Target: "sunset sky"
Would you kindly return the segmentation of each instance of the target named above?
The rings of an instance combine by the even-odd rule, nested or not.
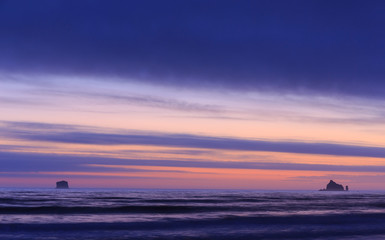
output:
[[[317,190],[325,187],[331,178],[353,190],[385,190],[385,11],[385,1],[285,0],[182,0],[101,1],[57,0],[0,0],[0,187],[53,187],[58,180],[68,180],[71,187],[116,188]]]

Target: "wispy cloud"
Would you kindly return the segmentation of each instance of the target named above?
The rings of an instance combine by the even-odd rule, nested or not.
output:
[[[155,108],[166,109],[181,111],[193,112],[216,113],[220,113],[225,111],[222,106],[207,104],[203,104],[169,98],[141,95],[136,95],[124,94],[126,95],[119,94],[103,93],[81,92],[72,92],[63,93],[69,95],[67,94],[76,95],[82,97],[88,97],[89,99],[106,101],[111,104],[116,104],[135,105]]]
[[[116,89],[110,91],[103,89],[101,90],[96,87],[89,86],[89,85],[101,83],[97,81],[88,82],[81,79],[73,83],[75,85],[70,87],[60,83],[60,78],[55,80],[51,80],[51,85],[44,82],[38,83],[34,86],[26,84],[15,84],[9,83],[0,90],[5,96],[0,98],[0,104],[27,106],[51,106],[62,107],[70,102],[75,98],[78,99],[79,106],[86,105],[89,111],[89,104],[106,106],[105,112],[116,106],[135,106],[159,109],[164,109],[182,112],[190,112],[208,114],[222,114],[226,112],[225,107],[217,104],[202,103],[180,97],[167,96],[167,94],[155,94],[154,90],[149,90],[145,93],[133,93],[132,90],[120,91]],[[74,90],[74,88],[79,88],[85,90]],[[43,79],[47,79],[47,76],[42,76]],[[35,77],[31,77],[30,80],[33,81]],[[116,82],[115,87],[119,86]],[[57,84],[53,84],[55,81]]]
[[[2,172],[47,172],[51,171],[66,172],[64,171],[73,172],[92,172],[96,171],[103,172],[145,172],[153,170],[135,168],[135,166],[160,167],[194,168],[247,169],[279,170],[294,171],[317,171],[354,172],[374,172],[381,173],[385,171],[385,165],[341,165],[319,164],[290,163],[274,162],[264,162],[242,161],[235,162],[191,160],[182,159],[168,160],[134,159],[126,159],[109,157],[91,156],[86,157],[84,156],[65,154],[46,154],[30,152],[28,153],[21,153],[0,151],[0,161],[2,164]],[[180,169],[174,171],[180,171],[184,172],[189,170]]]
[[[69,125],[57,125],[33,123],[9,123],[5,122],[2,128],[2,135],[7,137],[31,141],[83,144],[102,145],[134,145],[157,146],[175,147],[209,149],[231,150],[246,151],[257,151],[280,152],[310,154],[318,154],[342,156],[372,157],[379,158],[385,158],[385,148],[378,147],[351,145],[333,143],[289,141],[275,141],[235,138],[206,136],[187,134],[175,134],[154,132],[132,131],[121,131],[120,133],[112,132],[92,130]],[[36,131],[45,126],[50,131]]]

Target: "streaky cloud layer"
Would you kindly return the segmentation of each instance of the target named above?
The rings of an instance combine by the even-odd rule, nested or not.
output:
[[[179,172],[185,172],[190,168],[213,169],[247,169],[274,170],[297,171],[318,171],[323,172],[327,171],[336,172],[376,172],[381,173],[385,171],[385,165],[342,165],[320,164],[293,163],[281,162],[256,162],[246,161],[234,162],[212,161],[190,160],[178,159],[164,160],[142,159],[115,158],[111,157],[71,155],[47,154],[28,152],[30,153],[23,153],[0,151],[0,160],[4,165],[1,172],[6,173],[10,173],[29,172],[33,173],[46,172],[94,172],[140,172],[163,171],[170,172],[170,170],[151,170],[134,168],[138,166],[145,166],[150,168],[157,167],[165,167],[187,169],[187,170],[179,170]],[[178,172],[176,169],[171,171]]]
[[[385,148],[380,147],[349,145],[334,143],[301,142],[295,141],[273,141],[233,138],[204,136],[188,134],[174,134],[154,132],[132,131],[127,131],[123,133],[100,132],[89,130],[81,130],[80,126],[61,125],[49,124],[20,122],[16,123],[10,123],[4,122],[5,125],[13,126],[13,129],[6,126],[1,128],[3,135],[12,138],[30,141],[35,141],[65,143],[101,145],[143,145],[210,149],[250,151],[280,152],[310,154],[318,154],[342,156],[353,156],[366,157],[385,158]],[[50,129],[46,132],[42,129]]]

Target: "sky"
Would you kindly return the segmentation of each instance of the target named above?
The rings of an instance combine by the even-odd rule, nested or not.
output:
[[[317,190],[325,187],[331,178],[353,190],[385,190],[385,113],[385,1],[341,0],[258,0],[254,1],[238,0],[167,0],[115,1],[89,0],[0,0],[0,187],[54,187],[57,180],[67,180],[72,188],[231,189],[289,190]]]

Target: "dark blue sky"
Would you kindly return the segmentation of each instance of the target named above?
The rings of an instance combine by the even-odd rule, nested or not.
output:
[[[98,76],[118,76],[123,81],[146,81],[151,83],[202,88],[264,90],[329,94],[341,94],[384,98],[385,94],[385,1],[338,1],[318,0],[290,1],[285,0],[251,1],[77,1],[39,0],[35,1],[15,0],[0,0],[0,72],[77,75]]]

